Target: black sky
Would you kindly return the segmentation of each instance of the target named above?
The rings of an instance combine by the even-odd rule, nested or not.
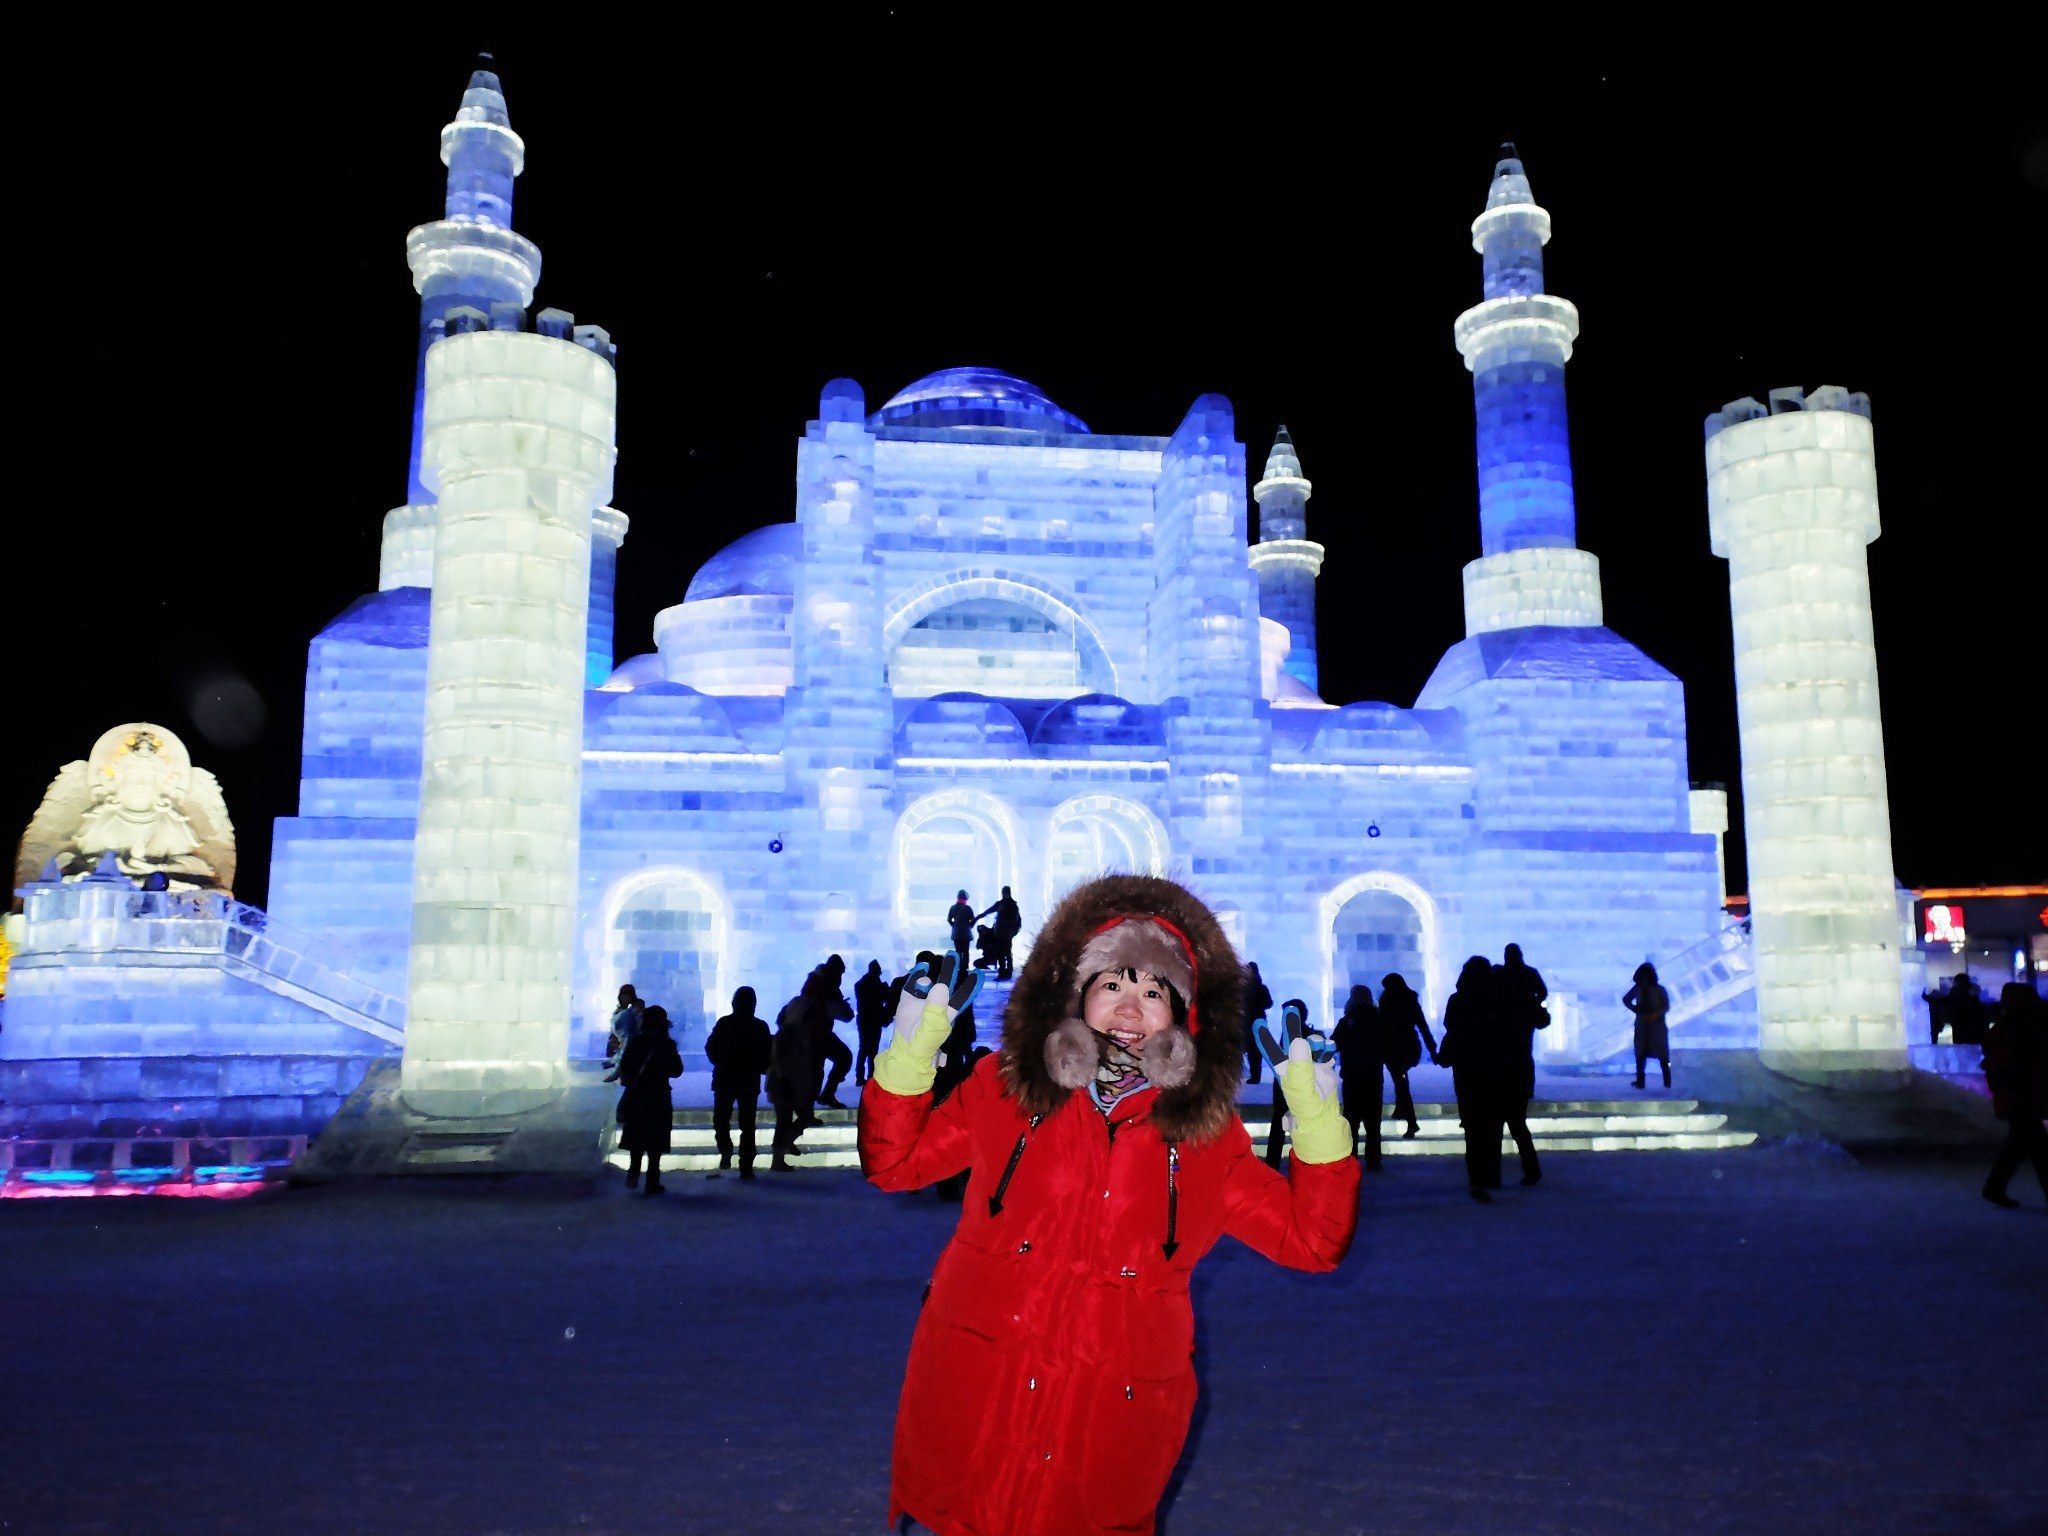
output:
[[[1450,324],[1480,293],[1469,237],[1501,138],[1515,139],[1555,224],[1546,286],[1580,306],[1584,330],[1569,374],[1581,544],[1601,557],[1608,623],[1685,680],[1693,779],[1738,783],[1725,566],[1708,553],[1699,422],[1711,407],[1784,384],[1841,383],[1874,399],[1884,531],[1871,553],[1898,872],[1910,884],[1988,883],[2048,877],[2041,817],[2043,320],[2036,294],[2048,221],[2048,133],[2024,63],[1824,65],[1781,52],[1757,75],[1720,79],[1545,47],[1538,65],[1505,43],[1404,56],[1357,34],[1255,25],[1164,44],[1168,29],[1018,17],[988,28],[920,7],[842,7],[824,20],[602,37],[503,28],[402,49],[378,26],[307,47],[252,33],[155,37],[112,79],[18,66],[15,204],[18,387],[28,392],[27,484],[8,521],[10,747],[0,758],[0,820],[14,837],[57,768],[122,720],[159,720],[221,777],[242,845],[241,897],[262,902],[272,817],[293,812],[306,641],[375,579],[381,515],[403,498],[415,308],[402,255],[406,229],[440,214],[438,143],[479,47],[492,49],[529,156],[515,217],[546,257],[539,299],[609,328],[621,351],[619,656],[651,648],[650,620],[731,537],[793,513],[793,445],[828,378],[860,379],[872,405],[932,369],[975,362],[1021,373],[1100,431],[1169,434],[1199,392],[1230,395],[1254,470],[1284,420],[1315,486],[1309,530],[1330,549],[1319,593],[1325,697],[1407,702],[1462,632],[1459,567],[1479,553],[1469,388]]]

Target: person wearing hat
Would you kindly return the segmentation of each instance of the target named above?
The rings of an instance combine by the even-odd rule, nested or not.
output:
[[[1307,1040],[1295,1041],[1280,1074],[1294,1121],[1292,1173],[1284,1177],[1262,1163],[1237,1112],[1244,988],[1238,961],[1213,914],[1185,888],[1163,878],[1116,874],[1078,886],[1056,907],[1035,942],[1005,1009],[1001,1047],[934,1109],[934,1058],[953,1023],[945,989],[902,997],[894,1034],[861,1098],[858,1141],[864,1174],[882,1190],[914,1190],[971,1167],[960,1223],[936,1265],[914,1336],[894,1432],[890,1520],[913,1519],[940,1536],[1147,1532],[1185,1439],[1196,1396],[1189,1272],[1225,1232],[1289,1267],[1328,1272],[1346,1255],[1356,1227],[1359,1174],[1331,1069],[1313,1064]]]

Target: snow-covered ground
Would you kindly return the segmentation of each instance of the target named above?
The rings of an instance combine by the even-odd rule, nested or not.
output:
[[[0,1207],[0,1532],[205,1533],[880,1533],[895,1396],[922,1285],[954,1217],[933,1195],[884,1197],[848,1173],[816,1171],[738,1181],[678,1175],[661,1201],[542,1184],[427,1182],[287,1191],[224,1204],[144,1199],[9,1202]],[[2038,1190],[2016,1182],[2027,1208],[2003,1213],[1977,1198],[1981,1162],[1928,1157],[1854,1161],[1826,1147],[1767,1145],[1736,1152],[1556,1155],[1541,1186],[1473,1206],[1452,1159],[1397,1162],[1368,1180],[1358,1249],[1336,1277],[1298,1277],[1226,1242],[1197,1274],[1203,1404],[1164,1536],[1761,1533],[2001,1533],[2048,1530],[2038,1442],[2048,1218]]]

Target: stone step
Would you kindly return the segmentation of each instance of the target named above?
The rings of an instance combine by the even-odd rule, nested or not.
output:
[[[1531,1100],[1528,1113],[1533,1126],[1535,1119],[1566,1116],[1627,1117],[1660,1117],[1692,1115],[1699,1111],[1698,1101],[1689,1099],[1628,1099],[1620,1100]],[[1416,1104],[1417,1120],[1425,1125],[1446,1119],[1455,1126],[1457,1115],[1455,1104],[1427,1101]],[[1248,1125],[1267,1126],[1272,1113],[1270,1101],[1240,1100],[1239,1115]],[[673,1124],[678,1127],[713,1125],[713,1111],[706,1108],[680,1108],[674,1111]],[[854,1109],[817,1108],[814,1112],[824,1124],[855,1124],[858,1115]],[[773,1122],[773,1109],[763,1101],[757,1110],[757,1121],[764,1126]],[[1382,1105],[1382,1123],[1396,1123],[1391,1105]]]
[[[1570,1103],[1540,1101],[1532,1105],[1528,1128],[1539,1151],[1729,1150],[1749,1146],[1757,1139],[1753,1132],[1729,1130],[1724,1114],[1699,1111],[1696,1100],[1677,1100],[1646,1104],[1626,1101]],[[1418,1106],[1418,1134],[1411,1139],[1402,1134],[1403,1123],[1383,1118],[1383,1153],[1389,1157],[1463,1156],[1466,1141],[1451,1106]],[[822,1111],[823,1124],[805,1131],[797,1161],[803,1167],[858,1167],[857,1127],[850,1111]],[[716,1142],[708,1111],[679,1111],[666,1166],[686,1171],[716,1168]],[[1248,1105],[1246,1123],[1255,1143],[1263,1143],[1270,1129],[1270,1110]],[[757,1157],[764,1161],[771,1155],[772,1120],[757,1119]],[[614,1150],[610,1161],[623,1168],[626,1156]],[[1512,1157],[1514,1143],[1504,1136],[1503,1148]]]

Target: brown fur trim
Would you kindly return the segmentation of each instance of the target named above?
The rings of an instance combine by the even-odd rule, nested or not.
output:
[[[1195,1040],[1188,1031],[1179,1027],[1171,1027],[1145,1041],[1140,1054],[1143,1074],[1148,1082],[1161,1089],[1180,1088],[1192,1079],[1196,1062]]]
[[[1215,918],[1195,896],[1173,881],[1151,876],[1111,875],[1077,886],[1047,918],[1018,977],[1005,1011],[1000,1062],[1006,1087],[1028,1113],[1048,1114],[1062,1106],[1071,1090],[1055,1079],[1047,1060],[1048,1038],[1075,1015],[1069,1004],[1080,978],[1076,969],[1090,937],[1113,917],[1161,917],[1186,933],[1196,957],[1195,997],[1199,1032],[1188,1038],[1194,1055],[1189,1078],[1177,1087],[1161,1087],[1149,1118],[1168,1140],[1195,1142],[1212,1139],[1234,1118],[1244,1056],[1241,966]]]
[[[1192,999],[1194,987],[1186,953],[1175,935],[1151,921],[1124,920],[1089,937],[1075,965],[1071,1013],[1081,1015],[1081,990],[1092,976],[1127,970],[1161,979],[1174,989],[1185,1004]]]
[[[1066,1090],[1077,1090],[1086,1086],[1096,1075],[1101,1055],[1097,1037],[1079,1018],[1068,1018],[1046,1037],[1043,1052],[1047,1069],[1053,1082]]]

